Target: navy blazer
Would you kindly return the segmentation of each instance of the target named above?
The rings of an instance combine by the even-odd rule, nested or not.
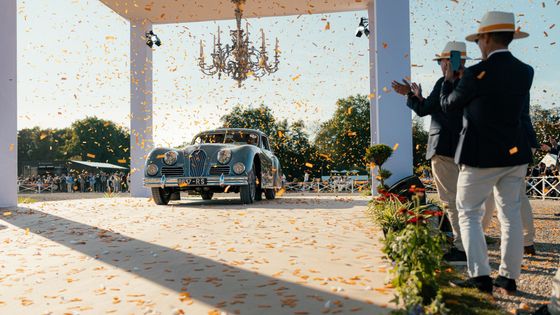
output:
[[[459,139],[459,135],[462,127],[462,112],[456,111],[445,113],[442,110],[440,103],[440,95],[441,87],[444,79],[443,77],[438,80],[429,96],[422,101],[413,95],[408,97],[407,102],[407,106],[415,112],[420,118],[431,114],[431,120],[426,155],[426,159],[431,159],[435,154],[453,158],[456,150]]]
[[[463,127],[455,156],[455,163],[481,168],[505,167],[521,165],[531,163],[532,159],[531,147],[539,147],[536,138],[529,114],[530,89],[532,85],[534,73],[533,68],[517,59],[509,52],[500,52],[494,54],[486,60],[466,69],[460,82],[454,90],[452,82],[444,81],[441,92],[441,105],[444,112],[463,109]]]

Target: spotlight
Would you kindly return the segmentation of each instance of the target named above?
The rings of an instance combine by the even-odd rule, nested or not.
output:
[[[146,44],[151,48],[152,48],[154,44],[158,46],[161,46],[162,44],[161,40],[159,38],[156,34],[155,35],[151,29],[150,31],[145,34],[146,36]]]
[[[368,38],[370,32],[368,27],[369,27],[368,19],[361,17],[359,25],[356,31],[356,37],[361,37],[364,33]]]

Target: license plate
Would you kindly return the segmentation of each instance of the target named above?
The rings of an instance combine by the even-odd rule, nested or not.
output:
[[[207,178],[179,178],[178,181],[179,186],[185,185],[188,186],[200,186],[207,185]]]

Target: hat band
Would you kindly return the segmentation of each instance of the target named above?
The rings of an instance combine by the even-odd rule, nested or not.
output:
[[[516,25],[507,23],[505,24],[497,24],[485,26],[478,29],[478,33],[482,33],[495,31],[498,30],[504,31],[511,30],[513,33],[515,30],[515,26]]]
[[[444,57],[450,57],[451,55],[451,53],[449,52],[444,52],[439,56]],[[461,56],[466,56],[466,52],[461,52]]]

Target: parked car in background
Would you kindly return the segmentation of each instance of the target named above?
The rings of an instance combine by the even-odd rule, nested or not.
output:
[[[154,148],[146,158],[144,185],[151,188],[153,199],[157,205],[166,205],[171,200],[179,200],[181,191],[200,194],[203,200],[210,200],[215,193],[239,193],[242,203],[248,204],[261,200],[264,192],[266,199],[275,199],[276,191],[282,188],[282,172],[280,162],[271,150],[268,137],[260,131],[251,129],[229,128],[223,128],[200,133],[195,136],[191,144],[181,150],[166,148]]]

